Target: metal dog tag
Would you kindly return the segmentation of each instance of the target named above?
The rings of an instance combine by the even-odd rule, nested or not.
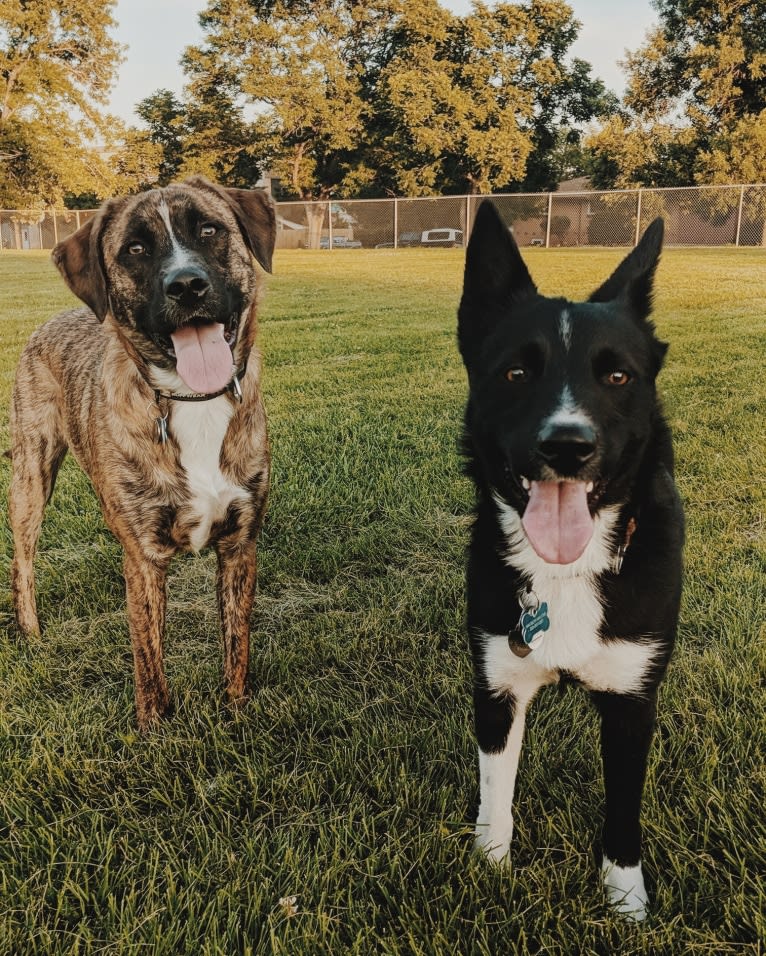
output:
[[[523,610],[519,623],[519,628],[524,644],[532,651],[542,643],[544,634],[550,627],[547,602],[542,602],[535,610]]]
[[[156,441],[164,446],[167,442],[168,438],[167,421],[168,423],[168,415],[167,413],[163,416],[159,417],[155,420],[156,430]]]
[[[519,657],[525,657],[542,643],[544,634],[550,627],[547,602],[540,602],[536,594],[529,589],[518,596],[521,613],[517,626],[509,635],[509,647],[514,654]]]

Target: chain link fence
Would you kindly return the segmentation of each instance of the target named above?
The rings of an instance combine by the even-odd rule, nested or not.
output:
[[[491,197],[520,245],[547,247],[602,246],[634,246],[646,226],[658,215],[665,218],[667,246],[766,246],[766,184],[755,185],[589,192],[560,191],[540,194],[496,194]],[[482,196],[462,196],[277,203],[277,249],[327,249],[374,248],[378,249],[460,247],[466,244]],[[96,211],[0,210],[0,250],[51,249],[92,217]]]

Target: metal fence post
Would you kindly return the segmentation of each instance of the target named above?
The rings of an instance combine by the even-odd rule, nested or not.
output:
[[[54,245],[58,245],[58,237],[57,220],[55,206],[52,210],[53,223]]]
[[[393,227],[394,231],[393,240],[393,248],[398,249],[398,198],[394,196],[393,203]]]
[[[640,234],[642,199],[642,190],[640,187],[637,191],[636,223],[636,227],[634,239],[634,246],[638,245]]]
[[[550,243],[551,222],[552,214],[552,209],[553,193],[548,194],[547,214],[546,229],[545,248],[550,248]]]
[[[744,194],[744,184],[740,188],[740,194],[738,207],[735,242],[735,247],[738,247],[740,243],[741,228]]]
[[[328,250],[333,250],[333,237],[332,214],[332,202],[328,199],[327,207],[328,223]]]
[[[468,242],[470,230],[471,216],[470,210],[471,210],[471,194],[467,195],[466,194],[465,216],[464,230],[463,235],[463,246],[466,247]]]

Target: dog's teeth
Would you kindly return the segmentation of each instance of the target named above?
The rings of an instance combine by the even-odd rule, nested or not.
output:
[[[586,486],[586,493],[589,493],[593,491],[594,487],[594,483],[593,482],[589,482]]]
[[[522,486],[525,490],[529,490],[531,486],[531,485],[530,481],[526,478],[524,477],[523,476],[521,480]]]

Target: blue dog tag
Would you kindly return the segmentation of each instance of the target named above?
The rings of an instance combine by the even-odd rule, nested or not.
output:
[[[525,645],[531,650],[537,647],[542,641],[543,635],[550,627],[547,602],[543,602],[533,610],[523,610],[519,623],[519,629]]]

